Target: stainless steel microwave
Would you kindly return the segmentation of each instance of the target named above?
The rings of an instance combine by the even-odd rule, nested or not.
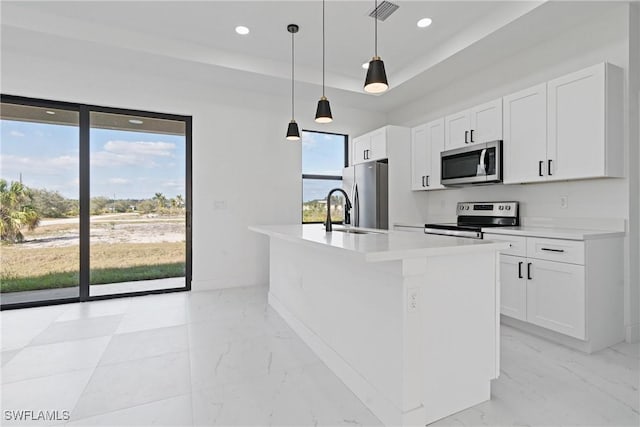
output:
[[[441,184],[447,186],[453,186],[494,183],[502,181],[502,141],[498,140],[485,143],[477,143],[456,149],[449,150],[441,152]]]

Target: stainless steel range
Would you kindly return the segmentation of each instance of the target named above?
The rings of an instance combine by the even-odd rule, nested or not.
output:
[[[518,202],[459,202],[456,209],[457,217],[457,222],[454,224],[426,224],[424,230],[425,234],[445,235],[457,237],[462,237],[479,239],[483,238],[482,228],[490,227],[513,226],[519,226],[519,206]]]

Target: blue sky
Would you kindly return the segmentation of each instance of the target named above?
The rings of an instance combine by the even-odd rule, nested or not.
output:
[[[335,175],[341,176],[344,165],[344,137],[341,135],[334,135],[303,131],[302,136],[302,170],[303,174]],[[329,190],[333,188],[342,186],[341,181],[312,180],[305,180],[303,183],[303,202],[325,198]]]
[[[185,196],[185,138],[180,136],[99,129],[91,129],[91,196],[140,199],[151,198],[157,191],[168,197]],[[2,142],[0,153],[0,176],[8,181],[17,181],[21,172],[24,185],[58,191],[67,198],[77,199],[79,186],[78,137],[78,127],[69,126],[1,120],[0,127]]]

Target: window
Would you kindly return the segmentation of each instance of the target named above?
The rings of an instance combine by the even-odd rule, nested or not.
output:
[[[3,308],[16,308],[60,302],[84,301],[126,294],[134,295],[191,289],[191,117],[1,95],[0,130],[3,142],[0,148],[0,192],[3,215],[0,229],[3,259],[0,265],[0,290]]]
[[[342,188],[342,168],[347,166],[347,135],[312,131],[302,131],[302,223],[324,223],[327,214],[326,197],[330,190],[337,187]],[[343,210],[344,198],[339,192],[332,196],[331,204],[332,222],[343,222]]]

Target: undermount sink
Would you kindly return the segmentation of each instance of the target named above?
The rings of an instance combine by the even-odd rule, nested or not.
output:
[[[334,228],[333,231],[341,232],[345,233],[356,234],[379,234],[379,233],[372,231],[363,230],[353,229],[338,229]]]

